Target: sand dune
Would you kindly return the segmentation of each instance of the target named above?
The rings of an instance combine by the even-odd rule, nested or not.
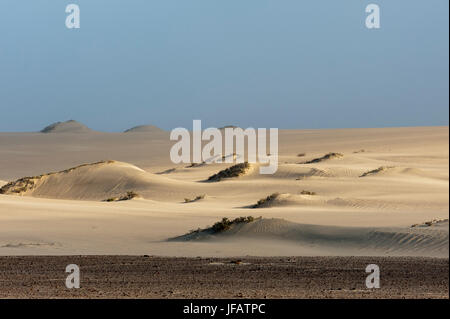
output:
[[[387,228],[337,227],[299,224],[280,219],[258,219],[253,222],[233,225],[229,230],[213,233],[209,230],[192,233],[171,239],[178,241],[212,241],[237,240],[245,246],[245,239],[282,240],[293,242],[299,245],[312,246],[319,251],[334,250],[341,255],[345,250],[345,254],[353,253],[357,255],[371,254],[396,256],[403,255],[416,255],[440,257],[449,257],[449,243],[448,220],[428,229],[408,228]]]
[[[340,197],[319,195],[312,191],[302,190],[298,194],[284,193],[274,193],[260,199],[257,203],[245,206],[247,208],[277,208],[288,207],[321,208],[338,208],[364,211],[365,210],[392,211],[411,210],[411,206],[417,205],[417,200],[412,200],[408,203],[398,198],[394,199],[389,197],[376,199],[370,198]],[[433,207],[434,211],[438,211],[439,203],[435,205],[428,204],[429,208]]]
[[[78,122],[73,120],[68,120],[70,121],[62,122],[57,122],[50,125],[46,127],[39,132],[43,133],[90,133],[95,132],[86,126]]]
[[[448,175],[444,172],[437,172],[416,168],[405,167],[385,166],[380,167],[363,173],[360,177],[374,177],[378,176],[387,177],[403,177],[407,178],[414,177],[426,178],[444,180],[448,181]]]
[[[124,131],[124,133],[164,133],[165,131],[156,126],[150,125],[140,125],[131,128]]]
[[[96,200],[104,200],[117,197],[119,198],[128,192],[133,191],[140,195],[151,197],[152,193],[157,192],[165,192],[169,195],[179,190],[183,191],[183,183],[177,183],[158,175],[149,173],[133,165],[127,163],[109,160],[89,164],[85,164],[62,171],[53,173],[49,173],[32,177],[26,177],[4,185],[0,190],[0,194],[28,196],[61,199]]]
[[[448,151],[448,127],[315,130],[279,130],[279,169],[274,175],[260,175],[257,163],[247,170],[232,170],[234,164],[220,163],[193,165],[171,163],[169,154],[172,143],[166,134],[136,134],[89,132],[84,134],[0,133],[0,186],[4,194],[0,196],[0,255],[51,254],[148,254],[171,256],[316,255],[388,254],[443,255],[440,244],[448,246],[448,235],[442,235],[442,225],[425,226],[427,222],[436,219],[448,219],[449,188]],[[234,218],[253,214],[267,220],[280,217],[296,225],[280,223],[265,227],[271,232],[278,226],[282,231],[281,235],[276,233],[246,236],[228,236],[227,240],[167,242],[167,238],[183,234],[200,226],[211,224],[224,216]],[[248,208],[274,192],[280,195],[255,209]],[[128,192],[135,192],[139,197],[132,200],[104,200],[127,197]],[[330,151],[338,152],[345,157],[324,159]],[[321,159],[312,163],[299,165],[300,160],[310,161]],[[262,224],[252,231],[264,232]],[[323,236],[316,241],[310,241],[318,233]],[[300,230],[311,235],[301,238]],[[300,194],[309,190],[316,195]],[[5,186],[2,181],[15,181]],[[214,176],[214,182],[204,182]],[[115,161],[101,161],[107,157]],[[381,166],[390,168],[377,171]]]

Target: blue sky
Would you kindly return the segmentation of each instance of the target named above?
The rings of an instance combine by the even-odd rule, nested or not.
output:
[[[448,0],[345,1],[327,0],[130,0],[126,1],[110,0],[1,0],[0,8],[0,131],[36,131],[52,122],[75,119],[96,130],[119,131],[140,124],[153,124],[168,130],[178,126],[192,128],[192,119],[202,119],[204,126],[238,125],[243,127],[322,128],[448,125],[449,81]],[[381,7],[381,29],[371,31],[365,27],[365,6],[374,2]],[[81,29],[71,31],[65,27],[65,6],[71,3],[79,4],[81,12]]]

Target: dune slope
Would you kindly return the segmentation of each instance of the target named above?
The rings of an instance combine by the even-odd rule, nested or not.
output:
[[[153,192],[164,193],[170,195],[174,193],[178,190],[182,191],[184,183],[175,183],[164,177],[159,175],[149,173],[131,164],[110,160],[89,164],[85,164],[62,171],[30,177],[25,177],[9,183],[0,188],[0,194],[28,196],[61,199],[100,200],[122,196],[128,192],[132,191],[149,198]]]
[[[407,255],[411,256],[415,255],[439,257],[448,257],[449,251],[449,241],[448,220],[442,221],[429,227],[392,228],[352,227],[344,227],[313,225],[295,223],[281,219],[275,218],[271,219],[257,219],[253,222],[236,224],[226,231],[214,232],[210,229],[194,232],[170,239],[174,241],[210,241],[214,242],[232,240],[237,240],[244,246],[247,239],[269,240],[281,240],[297,244],[297,245],[314,247],[318,251],[327,251],[345,255],[389,255],[396,256]]]

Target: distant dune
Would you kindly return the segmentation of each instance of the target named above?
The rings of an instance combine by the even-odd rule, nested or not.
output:
[[[41,130],[40,132],[45,133],[84,133],[95,132],[86,126],[74,120],[68,120],[70,121],[62,122],[57,122],[50,125]]]
[[[130,128],[124,131],[124,133],[158,133],[165,132],[165,131],[156,126],[150,125],[141,125]]]
[[[440,257],[449,257],[449,229],[448,220],[426,228],[395,228],[347,227],[325,226],[300,224],[281,219],[267,219],[263,218],[248,222],[233,224],[227,231],[213,232],[209,229],[190,233],[182,236],[170,239],[172,241],[216,241],[239,240],[240,244],[245,246],[245,239],[272,240],[281,240],[297,244],[301,246],[312,246],[318,251],[334,251],[339,254],[405,256],[403,255],[415,256],[413,255]]]

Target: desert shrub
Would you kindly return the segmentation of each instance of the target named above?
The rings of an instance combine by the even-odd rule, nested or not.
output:
[[[198,201],[205,198],[206,196],[206,194],[201,195],[197,196],[196,197],[192,199],[189,198],[185,198],[184,201],[185,203],[189,203],[193,202]]]
[[[302,195],[316,195],[316,193],[314,192],[303,190],[299,193]]]
[[[134,198],[139,197],[139,194],[133,191],[127,191],[127,193],[119,197],[112,197],[104,200],[105,202],[109,202],[120,201],[130,200]]]
[[[229,178],[236,177],[243,175],[250,168],[250,164],[247,162],[243,162],[245,163],[240,163],[223,170],[213,175],[208,178],[208,181],[219,181],[225,178]]]
[[[322,162],[322,161],[331,159],[335,158],[339,158],[343,157],[343,154],[339,153],[331,152],[321,157],[313,159],[304,163],[305,164],[309,164]]]
[[[364,173],[359,177],[363,177],[376,174],[389,169],[394,168],[393,166],[382,166],[378,168]]]
[[[274,193],[264,198],[260,199],[256,204],[251,207],[254,208],[258,208],[263,206],[266,205],[274,200],[278,197],[279,197],[280,193]]]
[[[233,220],[229,220],[229,219],[225,217],[220,221],[215,223],[211,228],[214,233],[225,231],[231,228],[231,226],[238,224],[244,223],[248,223],[252,222],[256,219],[255,218],[251,216],[246,216],[248,217],[240,217],[236,218]]]

